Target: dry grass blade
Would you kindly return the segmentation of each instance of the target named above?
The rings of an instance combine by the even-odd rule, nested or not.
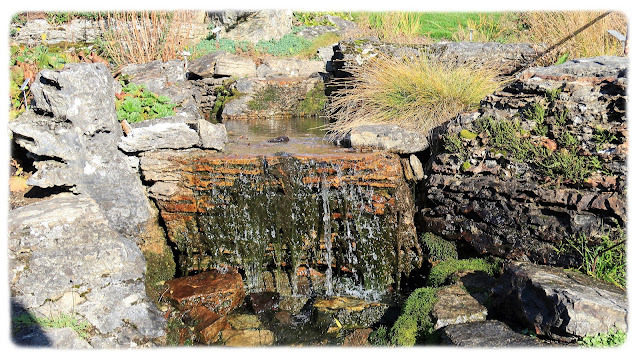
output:
[[[106,18],[106,28],[102,29],[105,39],[105,49],[108,55],[118,67],[131,63],[145,63],[157,60],[167,61],[179,57],[179,52],[193,45],[195,40],[193,34],[198,16],[197,11],[143,11],[139,12],[133,11],[109,13]]]
[[[627,20],[623,13],[615,12],[605,17],[539,60],[539,64],[546,65],[553,64],[562,54],[569,53],[569,58],[576,58],[591,57],[603,55],[621,55],[623,50],[621,42],[609,34],[606,30],[615,30],[626,35],[627,29]],[[551,46],[569,35],[581,26],[585,25],[604,12],[600,11],[562,11],[560,12],[526,12],[522,14],[523,19],[529,28],[530,41],[534,43],[544,43],[548,46]]]
[[[461,112],[470,110],[477,106],[484,97],[498,88],[499,82],[495,80],[496,72],[489,69],[466,66],[455,67],[432,61],[424,55],[418,58],[392,58],[382,56],[371,60],[362,66],[350,66],[349,70],[353,75],[344,88],[336,92],[327,108],[327,113],[334,121],[327,126],[329,138],[335,140],[345,135],[352,129],[363,124],[394,124],[407,129],[427,132]]]

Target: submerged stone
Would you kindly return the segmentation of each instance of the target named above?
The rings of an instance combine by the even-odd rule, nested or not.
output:
[[[371,326],[377,322],[382,318],[388,307],[386,304],[373,302],[351,297],[334,297],[315,301],[314,306],[315,321],[319,327],[326,328],[336,327],[341,328],[366,328]]]
[[[227,314],[240,305],[244,299],[244,291],[240,274],[233,272],[222,273],[217,271],[209,271],[197,275],[173,279],[166,283],[167,289],[162,297],[173,304],[179,310],[183,312],[199,306],[203,306],[217,314],[222,315]]]

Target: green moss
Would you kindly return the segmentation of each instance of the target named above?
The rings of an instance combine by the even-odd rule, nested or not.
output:
[[[471,166],[470,162],[466,161],[463,163],[462,163],[461,167],[460,167],[462,171],[464,171],[468,170]]]
[[[165,246],[163,254],[158,254],[147,251],[143,253],[146,263],[145,282],[147,289],[147,293],[152,300],[156,302],[160,295],[159,290],[164,282],[173,278],[176,271],[176,265],[174,261],[172,252],[168,246]]]
[[[12,326],[12,331],[16,333],[28,327],[37,326],[41,328],[70,328],[76,332],[83,339],[88,339],[91,326],[87,321],[75,315],[63,313],[57,316],[48,318],[46,317],[36,317],[27,312],[26,312],[12,318],[11,322]]]
[[[389,345],[388,334],[388,328],[385,326],[381,326],[371,332],[368,338],[368,341],[371,345],[376,346],[387,346]]]
[[[459,134],[461,138],[471,140],[475,139],[477,136],[477,134],[466,129],[462,129]]]
[[[416,344],[427,344],[437,342],[437,337],[434,333],[433,325],[430,314],[437,300],[436,294],[438,288],[426,287],[417,289],[409,296],[403,306],[402,312],[400,316],[394,324],[389,333],[389,340],[391,345],[402,346],[412,346]]]
[[[260,91],[257,92],[254,96],[247,104],[249,109],[255,111],[263,111],[268,109],[277,104],[281,100],[282,96],[279,91],[277,87],[268,85]]]
[[[434,261],[439,261],[453,259],[458,259],[458,255],[457,250],[455,244],[440,237],[432,233],[428,232],[422,236],[422,242],[426,248],[426,252],[429,260]]]
[[[487,259],[479,258],[475,258],[471,259],[466,259],[458,260],[454,259],[446,260],[435,265],[430,272],[427,281],[430,286],[438,287],[444,285],[452,274],[461,271],[481,271],[491,275],[496,275],[499,271],[501,266],[500,261],[492,258]]]
[[[307,93],[303,101],[299,102],[297,109],[297,113],[302,116],[317,116],[322,114],[327,100],[324,90],[324,83],[318,83],[312,90]]]

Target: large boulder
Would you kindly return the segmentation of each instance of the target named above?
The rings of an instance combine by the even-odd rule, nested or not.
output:
[[[278,40],[291,31],[292,27],[293,13],[291,10],[278,9],[278,10],[238,11],[229,10],[209,13],[212,23],[222,28],[219,36],[222,38],[232,39],[238,41],[245,41],[253,43],[263,40]]]
[[[608,332],[612,329],[627,330],[628,303],[624,290],[580,273],[559,268],[538,265],[526,262],[515,262],[507,265],[504,275],[500,278],[499,285],[495,290],[493,298],[502,315],[534,329],[539,334],[565,340],[569,340]]]
[[[26,112],[9,124],[15,142],[33,155],[36,160],[35,165],[38,170],[28,181],[29,185],[40,187],[57,187],[68,188],[75,193],[87,195],[96,201],[105,215],[111,227],[126,235],[137,235],[150,214],[144,188],[137,173],[132,169],[127,157],[116,148],[122,131],[115,112],[115,86],[110,72],[104,64],[69,64],[62,70],[43,70],[37,76],[32,88],[34,103],[32,110]]]
[[[86,195],[76,195],[66,193],[16,209],[9,214],[9,243],[10,285],[13,303],[36,316],[57,316],[74,313],[84,318],[103,336],[117,338],[120,342],[143,338],[153,338],[163,335],[165,323],[162,315],[146,296],[144,283],[145,261],[139,248],[131,241],[111,229],[97,202]]]

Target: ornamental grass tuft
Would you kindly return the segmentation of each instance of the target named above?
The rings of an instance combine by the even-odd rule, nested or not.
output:
[[[460,113],[476,108],[485,96],[497,90],[500,83],[496,78],[496,72],[490,69],[467,66],[451,66],[446,64],[435,62],[424,56],[409,58],[394,58],[380,55],[361,66],[349,66],[347,71],[354,75],[348,80],[345,87],[337,90],[327,108],[327,112],[333,121],[327,127],[329,139],[334,140],[341,138],[354,128],[364,124],[394,124],[409,130],[427,133],[439,125]]]

